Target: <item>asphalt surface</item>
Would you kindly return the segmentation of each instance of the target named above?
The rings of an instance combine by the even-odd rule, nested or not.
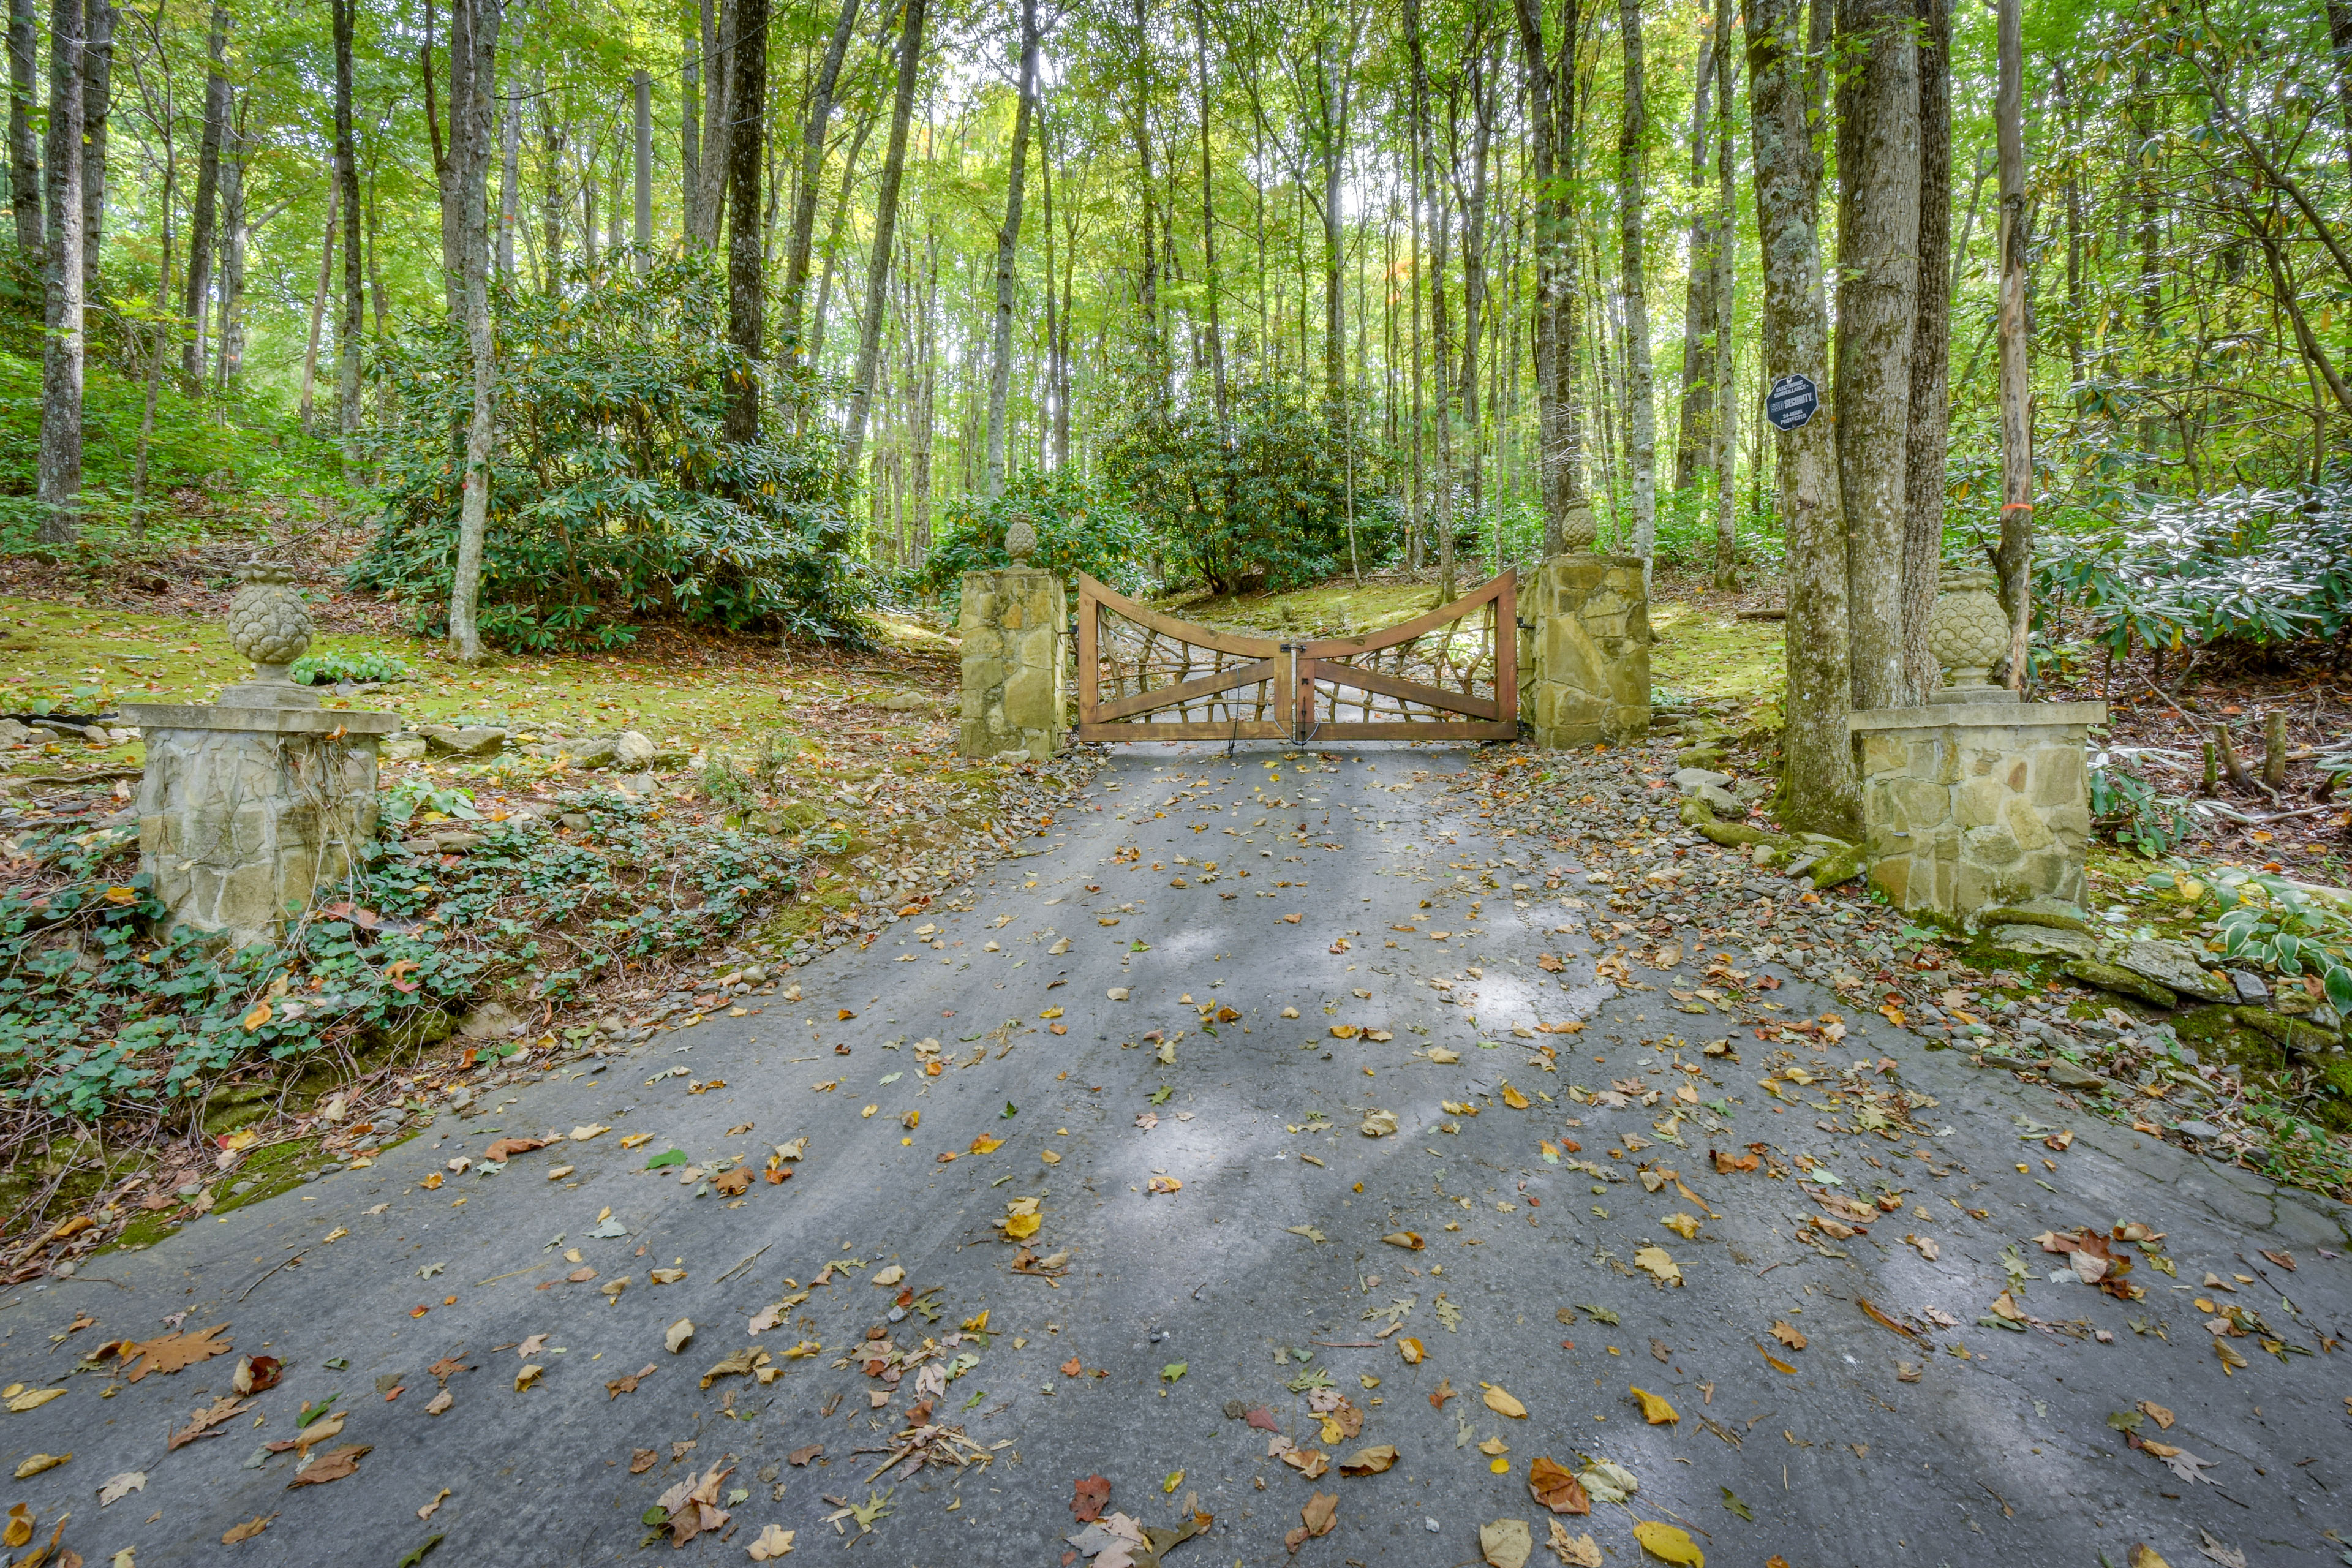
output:
[[[1523,1520],[1549,1563],[1529,1462],[1612,1460],[1641,1489],[1561,1523],[1630,1564],[1637,1521],[1684,1527],[1717,1564],[2112,1563],[2145,1542],[2172,1563],[2352,1563],[2352,1277],[2341,1209],[2134,1135],[1871,1016],[1813,1050],[1765,1043],[1691,993],[1781,976],[1776,1017],[1846,1014],[1829,992],[1749,960],[1596,976],[1590,888],[1572,857],[1479,838],[1444,793],[1460,753],[1387,752],[1115,758],[1032,857],[998,866],[970,912],[913,920],[784,977],[797,987],[550,1081],[501,1089],[379,1159],[0,1301],[5,1381],[66,1394],[0,1422],[8,1470],[37,1452],[73,1458],[7,1489],[88,1563],[393,1563],[438,1536],[429,1565],[739,1560],[769,1524],[796,1532],[795,1551],[927,1567],[1065,1563],[1075,1481],[1107,1478],[1109,1512],[1158,1527],[1214,1517],[1170,1563],[1276,1564],[1312,1497],[1337,1494],[1334,1528],[1297,1550],[1302,1564],[1475,1563],[1482,1524]],[[875,1479],[928,1370],[909,1365],[898,1387],[842,1361],[873,1327],[928,1357],[934,1415],[989,1461]],[[74,1363],[107,1339],[159,1336],[180,1312],[235,1352],[135,1383]],[[2041,1232],[2145,1226],[2130,1301],[2076,1281]],[[332,1397],[363,1458],[342,1479],[293,1488],[299,1407]],[[731,1466],[711,1494],[730,1521],[675,1549],[641,1521],[666,1490]],[[211,1435],[167,1451],[166,1434],[228,1392],[239,1356],[280,1358],[283,1381]],[[496,1137],[611,1129],[459,1174]],[[999,1223],[1037,1199],[1032,1252],[1059,1274],[1021,1274]],[[1843,1238],[1810,1223],[1843,1198],[1848,1220],[1883,1194],[1902,1206]],[[1230,1405],[1336,1465],[1310,1482]],[[2199,1299],[2258,1319],[2221,1359]],[[754,1342],[772,1354],[772,1382],[705,1372]],[[1335,1460],[1372,1444],[1399,1450],[1387,1473],[1342,1477]],[[1307,1406],[1323,1381],[1349,1401],[1328,1442]],[[2109,1418],[2184,1453],[2185,1480]],[[731,1158],[755,1173],[739,1199],[709,1184]],[[788,1181],[764,1179],[775,1146],[806,1138]],[[1892,1138],[1854,1127],[1864,1106],[1895,1110]],[[1647,1424],[1632,1386],[1664,1398],[1679,1419]],[[101,1507],[100,1487],[135,1471],[145,1485]],[[1992,1315],[2006,1287],[2022,1331]]]

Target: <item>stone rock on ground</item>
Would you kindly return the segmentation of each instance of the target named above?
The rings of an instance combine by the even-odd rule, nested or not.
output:
[[[2115,957],[2116,963],[2125,970],[2173,991],[2215,1002],[2235,1001],[2235,988],[2208,973],[2196,949],[2179,941],[2143,940],[2127,942]]]
[[[658,751],[649,738],[637,731],[623,731],[614,738],[613,766],[640,773],[653,764]]]
[[[2097,929],[2084,918],[2079,907],[2056,899],[2038,898],[2023,905],[1990,908],[1977,912],[1972,918],[1980,926],[2005,925],[2024,925],[2074,931],[2095,936]]]
[[[2106,1088],[2108,1080],[2100,1075],[2065,1058],[2055,1058],[2045,1068],[2044,1072],[2050,1081],[2064,1089],[2082,1091],[2095,1091]]]
[[[525,1026],[525,1021],[500,1002],[489,1001],[478,1005],[467,1011],[459,1020],[458,1032],[467,1039],[483,1039],[502,1037]]]
[[[2066,963],[2062,972],[2070,977],[2118,994],[2130,996],[2169,1010],[2178,1005],[2179,998],[2174,991],[2115,964],[2085,959]]]
[[[2055,956],[2088,960],[2096,958],[2096,942],[2085,932],[2035,924],[2006,923],[1992,927],[1988,939],[1992,945],[2003,952],[2026,957]]]
[[[1719,785],[1712,783],[1702,783],[1686,788],[1685,793],[1689,797],[1704,801],[1717,813],[1736,818],[1745,814],[1742,803]]]
[[[486,756],[495,754],[503,747],[508,733],[505,730],[483,727],[458,728],[441,724],[419,726],[417,732],[434,751],[458,756]]]
[[[1713,786],[1719,788],[1730,785],[1733,781],[1730,775],[1704,768],[1687,767],[1677,770],[1671,777],[1672,784],[1687,795],[1702,786]]]

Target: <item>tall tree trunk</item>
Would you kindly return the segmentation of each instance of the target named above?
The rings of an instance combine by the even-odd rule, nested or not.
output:
[[[1643,559],[1645,592],[1649,586],[1655,548],[1655,418],[1653,366],[1645,295],[1644,241],[1642,206],[1646,195],[1644,144],[1647,132],[1640,0],[1619,0],[1620,28],[1624,54],[1624,110],[1619,149],[1619,219],[1622,272],[1625,300],[1627,442],[1633,552]]]
[[[2332,72],[2343,135],[2343,153],[2348,171],[2352,171],[2352,5],[2344,0],[2326,0],[2330,39],[2334,58]]]
[[[910,119],[919,70],[927,0],[906,0],[887,150],[877,196],[873,240],[857,357],[849,395],[843,445],[845,472],[857,475],[873,392],[878,347]]]
[[[1853,704],[1861,709],[1887,708],[1908,700],[1902,642],[1902,578],[1911,345],[1919,289],[1919,89],[1915,0],[1837,0],[1840,71],[1838,100],[1839,239],[1834,431],[1845,525]]]
[[[341,195],[340,184],[331,179],[323,233],[320,268],[309,315],[307,344],[299,392],[299,422],[306,434],[313,428],[316,374],[327,300],[331,281]]]
[[[1133,0],[1135,89],[1132,132],[1138,162],[1139,195],[1142,224],[1141,268],[1138,294],[1144,319],[1146,375],[1153,393],[1155,411],[1166,412],[1172,396],[1171,364],[1159,312],[1158,288],[1159,263],[1155,222],[1157,203],[1154,192],[1150,123],[1151,45],[1146,0]]]
[[[83,268],[85,300],[99,298],[107,173],[108,128],[110,115],[111,69],[117,12],[110,0],[88,0],[85,16],[83,190],[84,222]]]
[[[1580,0],[1561,0],[1557,44],[1548,44],[1541,0],[1516,0],[1531,120],[1537,275],[1536,321],[1536,370],[1545,509],[1545,555],[1559,553],[1570,510],[1585,506],[1580,355],[1581,283],[1574,201],[1579,139],[1577,46],[1582,24]]]
[[[1017,289],[1017,259],[1027,153],[1035,93],[1039,42],[1034,0],[1022,0],[1016,112],[1011,151],[1004,221],[999,233],[995,261],[995,299],[986,432],[986,495],[992,500],[1003,496],[1006,477],[1005,427],[1011,372],[1013,318]]]
[[[1735,71],[1731,32],[1735,15],[1731,0],[1716,0],[1716,34],[1720,42],[1715,57],[1717,123],[1716,139],[1717,192],[1711,258],[1714,333],[1713,389],[1717,401],[1708,465],[1715,474],[1717,519],[1714,585],[1721,589],[1736,585],[1738,552],[1736,479],[1739,400],[1736,381],[1735,315],[1738,240],[1734,150]]]
[[[2000,277],[1997,319],[2003,482],[1999,545],[1993,556],[2003,602],[2011,621],[2006,682],[2012,690],[2023,691],[2032,605],[2031,574],[2034,514],[2027,302],[2028,278],[2022,104],[2021,0],[1998,0],[1998,78],[1995,115],[1999,163]]]
[[[1342,61],[1339,79],[1334,82],[1330,58],[1330,27],[1320,30],[1316,42],[1319,153],[1323,174],[1320,206],[1323,232],[1324,332],[1324,394],[1327,407],[1337,415],[1343,401],[1345,353],[1341,174],[1346,143],[1352,64]]]
[[[131,488],[131,522],[134,534],[143,539],[146,530],[146,492],[161,384],[166,373],[172,329],[163,313],[170,289],[174,254],[173,208],[177,182],[176,146],[172,117],[166,111],[157,128],[163,143],[157,283],[152,295],[154,319],[148,323],[152,338],[145,384],[142,421],[135,447]],[[232,254],[242,211],[241,163],[232,160],[227,184],[233,216],[231,230]],[[224,310],[223,350],[227,342],[227,309]]]
[[[729,268],[730,341],[747,366],[735,384],[724,426],[729,439],[746,443],[759,439],[762,387],[759,367],[764,360],[764,280],[761,234],[761,128],[765,121],[769,0],[737,0],[733,6],[737,33],[728,94],[733,110],[728,149],[730,223]]]
[[[1453,382],[1446,294],[1450,230],[1430,119],[1430,88],[1418,0],[1405,0],[1404,17],[1412,74],[1413,111],[1411,135],[1422,173],[1421,184],[1429,205],[1428,223],[1432,239],[1432,266],[1428,279],[1434,376],[1437,392],[1435,413],[1436,500],[1435,517],[1438,575],[1437,602],[1442,605],[1457,596],[1453,457]]]
[[[230,85],[226,73],[225,51],[229,22],[225,0],[214,0],[207,38],[207,70],[196,181],[192,203],[184,312],[194,328],[183,348],[182,374],[192,387],[202,376],[215,247],[219,160],[227,116]]]
[[[333,0],[335,166],[343,213],[343,292],[338,327],[339,426],[342,436],[342,456],[347,477],[356,474],[362,335],[363,268],[359,181],[353,130],[353,12],[357,0]],[[452,63],[452,132],[460,103],[460,79]],[[469,110],[473,85],[468,81],[465,103]],[[463,31],[453,26],[453,48]]]
[[[1903,544],[1902,641],[1904,660],[1912,693],[1923,700],[1942,685],[1942,670],[1928,644],[1928,626],[1937,594],[1946,508],[1950,297],[1945,283],[1950,269],[1951,142],[1949,0],[1916,0],[1921,174],[1917,250],[1919,281],[1911,353]]]
[[[1202,190],[1202,232],[1207,338],[1215,412],[1221,434],[1229,424],[1229,390],[1220,314],[1221,279],[1216,251],[1214,186],[1213,174],[1211,125],[1212,97],[1206,54],[1208,28],[1204,0],[1193,0],[1198,88],[1198,116]],[[1050,262],[1049,258],[1049,314],[1051,309]],[[1050,197],[1047,222],[1050,244]]]
[[[642,68],[633,74],[635,141],[635,144],[634,238],[636,250],[633,268],[641,276],[650,268],[652,241],[652,176],[653,173],[651,76]]]
[[[698,26],[689,26],[682,42],[682,63],[680,72],[680,198],[682,232],[690,232],[695,191],[698,188],[701,151],[701,89],[704,64]]]
[[[803,310],[828,131],[839,77],[861,6],[861,0],[845,0],[813,89],[803,131],[800,175],[795,194],[793,227],[786,257],[780,345],[797,360],[801,354]]]
[[[1719,32],[1712,13],[1703,24],[1697,66],[1694,75],[1689,180],[1692,201],[1685,242],[1688,258],[1684,314],[1683,366],[1674,485],[1677,490],[1689,487],[1712,449],[1711,424],[1717,398],[1713,378],[1716,292],[1713,259],[1717,244],[1712,227],[1713,205],[1708,193],[1710,142],[1713,132],[1713,79]]]
[[[214,380],[215,395],[225,398],[241,359],[242,320],[238,313],[245,283],[249,217],[246,193],[248,155],[245,129],[250,97],[239,97],[234,101],[222,151],[221,183],[221,269],[219,326],[215,337]]]
[[[511,287],[515,273],[515,243],[520,218],[520,95],[510,89],[503,95],[500,120],[500,186],[496,247],[496,271],[500,281]]]
[[[808,363],[820,365],[840,244],[855,191],[862,152],[877,118],[877,110],[869,110],[861,115],[844,160],[843,174],[833,211],[827,223],[813,324],[808,332],[809,343]]]
[[[38,0],[10,0],[8,37],[11,87],[9,132],[11,193],[18,249],[25,258],[37,264],[44,247],[39,142],[34,121],[37,93]]]
[[[563,219],[562,163],[566,139],[556,102],[547,96],[542,72],[537,77],[535,95],[540,104],[545,182],[542,201],[542,262],[545,268],[542,289],[550,296],[560,292],[562,281]],[[715,145],[706,165],[725,161]]]
[[[702,55],[708,68],[699,178],[690,195],[688,211],[688,245],[709,249],[717,246],[726,196],[734,117],[730,98],[735,74],[734,42],[741,26],[735,0],[700,0]]]
[[[504,0],[456,0],[466,25],[453,29],[453,37],[465,39],[468,59],[462,96],[452,85],[451,141],[464,148],[452,161],[462,182],[457,202],[462,217],[460,256],[472,379],[472,408],[467,426],[457,546],[448,620],[450,650],[461,662],[475,663],[483,657],[477,617],[491,486],[497,363],[488,300],[489,247],[486,180],[494,120],[493,99],[497,82],[496,52]]]
[[[1818,414],[1804,426],[1778,433],[1775,444],[1787,562],[1786,690],[1781,737],[1784,768],[1775,804],[1781,822],[1792,827],[1852,837],[1858,819],[1858,784],[1846,722],[1851,691],[1845,536],[1832,424]],[[1745,9],[1754,181],[1763,276],[1763,362],[1768,376],[1804,374],[1820,385],[1826,374],[1828,324],[1819,232],[1820,157],[1813,142],[1817,113],[1802,0],[1748,0]]]
[[[83,0],[53,0],[50,36],[50,94],[46,155],[47,219],[45,237],[46,326],[41,425],[37,465],[37,498],[43,509],[37,539],[45,545],[70,544],[79,538],[82,489],[84,360],[82,248]]]

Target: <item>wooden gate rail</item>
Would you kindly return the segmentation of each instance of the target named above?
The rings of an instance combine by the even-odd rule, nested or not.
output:
[[[1402,625],[1357,636],[1287,641],[1226,632],[1154,611],[1081,573],[1076,638],[1080,740],[1087,742],[1276,739],[1301,744],[1313,740],[1487,740],[1517,737],[1516,574],[1507,571],[1475,592]],[[1172,721],[1152,721],[1148,716],[1172,708],[1178,712]],[[1104,697],[1106,665],[1113,694]]]

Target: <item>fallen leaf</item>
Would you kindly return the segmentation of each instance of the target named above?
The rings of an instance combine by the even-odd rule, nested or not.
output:
[[[824,1445],[815,1444],[791,1451],[786,1457],[788,1463],[796,1468],[803,1468],[823,1454]]]
[[[1792,1325],[1783,1320],[1774,1321],[1770,1331],[1774,1338],[1785,1346],[1797,1351],[1803,1351],[1809,1342],[1806,1336]]]
[[[1108,1501],[1111,1489],[1111,1482],[1098,1474],[1076,1481],[1071,1507],[1074,1521],[1083,1523],[1096,1521],[1101,1518],[1101,1510]]]
[[[1337,1492],[1330,1494],[1314,1493],[1300,1511],[1302,1525],[1286,1533],[1285,1543],[1289,1552],[1294,1556],[1306,1541],[1328,1534],[1336,1527],[1336,1508],[1338,1498]]]
[[[1417,1233],[1407,1231],[1398,1231],[1383,1235],[1381,1239],[1386,1243],[1407,1250],[1419,1251],[1426,1247],[1424,1238]]]
[[[261,1533],[278,1515],[271,1514],[256,1517],[244,1523],[231,1527],[221,1538],[223,1545],[234,1545],[253,1538]]]
[[[1590,1532],[1577,1537],[1570,1537],[1557,1519],[1549,1521],[1550,1537],[1548,1544],[1566,1568],[1604,1568],[1604,1560],[1601,1549]]]
[[[1479,1542],[1483,1561],[1492,1568],[1523,1568],[1534,1550],[1531,1530],[1525,1521],[1505,1518],[1480,1527]]]
[[[762,1527],[759,1535],[746,1550],[751,1560],[760,1562],[775,1560],[792,1552],[796,1533],[772,1523]]]
[[[1338,1468],[1342,1476],[1361,1476],[1383,1473],[1395,1465],[1400,1452],[1391,1445],[1378,1445],[1365,1447],[1340,1460]]]
[[[71,1459],[73,1454],[53,1455],[36,1453],[21,1462],[15,1471],[15,1479],[26,1479],[63,1465]]]
[[[7,1398],[7,1408],[12,1413],[25,1413],[37,1408],[57,1398],[62,1397],[68,1390],[61,1387],[51,1389],[30,1389]]]
[[[1528,1109],[1531,1103],[1526,1095],[1506,1081],[1500,1087],[1500,1093],[1507,1105],[1514,1109]]]
[[[143,1342],[124,1342],[116,1348],[117,1356],[129,1366],[124,1381],[135,1384],[151,1372],[173,1373],[232,1350],[233,1346],[215,1340],[229,1327],[225,1322],[202,1331],[192,1331]],[[19,1408],[16,1402],[11,1401],[11,1410]]]
[[[1527,1408],[1520,1401],[1498,1385],[1482,1383],[1484,1390],[1483,1402],[1486,1407],[1511,1418],[1525,1419],[1528,1415]]]
[[[1452,1387],[1449,1380],[1442,1378],[1438,1386],[1427,1396],[1433,1407],[1442,1411],[1445,1402],[1451,1398],[1458,1396],[1458,1392]]]
[[[600,1124],[583,1124],[573,1128],[567,1136],[575,1142],[588,1141],[610,1130],[607,1126]],[[635,1135],[635,1142],[624,1138],[625,1146],[633,1147],[650,1139],[650,1134]]]
[[[485,1162],[501,1163],[517,1154],[531,1152],[547,1147],[550,1143],[558,1140],[551,1138],[500,1138],[487,1147],[481,1157]]]
[[[1401,1337],[1397,1342],[1401,1357],[1407,1365],[1419,1365],[1425,1357],[1425,1348],[1420,1339],[1410,1337]]]
[[[452,1495],[451,1489],[442,1488],[430,1501],[417,1510],[417,1516],[420,1521],[428,1521],[448,1497]]]
[[[1630,1390],[1639,1402],[1646,1422],[1653,1426],[1679,1423],[1679,1413],[1665,1398],[1633,1385]]]
[[[515,1392],[523,1392],[531,1387],[543,1373],[546,1368],[541,1363],[526,1363],[518,1370],[514,1381]]]
[[[673,1354],[678,1353],[691,1339],[696,1329],[690,1320],[682,1318],[668,1327],[664,1341],[667,1349]]]
[[[191,1424],[185,1427],[171,1432],[167,1438],[167,1450],[174,1450],[203,1436],[219,1435],[217,1428],[224,1423],[252,1409],[252,1404],[231,1395],[218,1398],[208,1409],[193,1413]]]
[[[605,1384],[608,1390],[608,1402],[623,1394],[635,1392],[643,1380],[656,1371],[655,1364],[650,1363],[637,1373],[609,1381]]]
[[[1683,1237],[1686,1240],[1695,1240],[1700,1225],[1696,1217],[1686,1213],[1675,1213],[1662,1219],[1660,1223],[1665,1227]]]
[[[320,1453],[289,1483],[289,1489],[299,1487],[326,1484],[356,1473],[360,1459],[372,1451],[372,1445],[346,1445]]]
[[[1633,1528],[1635,1541],[1650,1554],[1678,1568],[1704,1568],[1706,1559],[1703,1552],[1684,1530],[1655,1521],[1637,1521]]]
[[[2175,1424],[2176,1416],[2170,1409],[2149,1401],[2138,1401],[2136,1409],[2157,1422],[2159,1429],[2168,1430]]]
[[[1638,1249],[1632,1259],[1635,1265],[1663,1282],[1680,1287],[1684,1282],[1679,1268],[1663,1248],[1653,1246]]]
[[[2136,1543],[2130,1550],[2127,1559],[2127,1568],[2169,1568],[2169,1563],[2152,1548],[2143,1543]]]
[[[1548,1457],[1538,1457],[1530,1465],[1528,1478],[1530,1492],[1536,1500],[1556,1514],[1588,1515],[1591,1507],[1589,1494],[1574,1474]]]

